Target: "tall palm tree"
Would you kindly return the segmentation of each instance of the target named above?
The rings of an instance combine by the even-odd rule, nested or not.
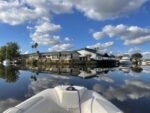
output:
[[[31,45],[32,50],[32,52],[34,48],[35,50],[38,46],[38,43],[36,41],[35,43]],[[39,51],[35,53],[39,54],[37,55],[40,56],[40,52]]]
[[[38,43],[35,43],[34,46],[36,49],[38,47]]]
[[[37,42],[33,44],[32,44],[31,48],[37,48],[38,47],[38,43]]]

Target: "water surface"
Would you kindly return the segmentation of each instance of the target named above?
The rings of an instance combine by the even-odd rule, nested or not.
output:
[[[46,67],[31,67],[25,68],[11,67],[5,68],[2,66],[0,66],[0,113],[7,109],[7,108],[12,107],[18,104],[28,98],[47,88],[52,88],[58,85],[67,84],[72,84],[86,87],[87,88],[95,91],[101,94],[102,95],[114,104],[119,108],[125,113],[150,113],[150,67],[148,66],[132,68],[127,67],[109,68],[102,68],[76,67],[59,67],[55,66],[51,67],[44,68]]]

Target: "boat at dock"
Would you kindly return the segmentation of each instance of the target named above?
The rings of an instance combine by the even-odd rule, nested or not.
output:
[[[6,67],[10,66],[10,60],[8,59],[6,59],[3,61],[3,65]]]
[[[85,87],[77,86],[61,85],[63,86],[56,86],[55,88],[47,89],[32,97],[23,102],[16,106],[8,109],[2,113],[122,113],[122,111],[120,110],[114,105],[99,94],[91,90],[86,89]]]
[[[120,65],[126,66],[130,66],[131,65],[130,56],[128,55],[124,55],[119,61]]]
[[[8,57],[7,53],[8,55],[7,50],[7,45],[6,47],[6,53],[5,60],[3,62],[3,66],[7,67],[10,66],[10,60],[6,57]]]

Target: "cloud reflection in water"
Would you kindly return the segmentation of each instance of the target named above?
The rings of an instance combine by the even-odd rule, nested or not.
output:
[[[31,79],[31,82],[28,87],[28,94],[27,92],[26,97],[29,97],[42,91],[45,89],[50,88],[52,88],[58,85],[64,84],[68,84],[67,83],[66,79],[67,80],[70,78],[68,77],[59,75],[55,75],[49,74],[51,75],[41,77],[37,77],[37,80],[36,81],[32,81]],[[65,80],[66,82],[64,82]]]
[[[4,100],[0,100],[0,113],[1,113],[7,109],[20,103],[20,101],[12,98],[11,98]]]
[[[150,95],[150,83],[147,83],[140,80],[125,80],[124,84],[123,84],[119,86],[111,86],[107,87],[100,84],[96,84],[93,86],[93,90],[94,90],[100,93],[106,97],[107,99],[111,100],[116,99],[120,101],[124,101],[128,99],[134,100],[137,99],[145,97],[149,97]]]

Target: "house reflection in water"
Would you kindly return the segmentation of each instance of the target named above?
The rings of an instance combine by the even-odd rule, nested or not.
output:
[[[29,66],[25,67],[22,67],[23,70],[31,70],[32,72],[47,73],[60,75],[67,76],[76,76],[80,77],[84,79],[95,77],[100,74],[104,74],[108,73],[108,72],[116,69],[115,67],[109,68],[93,67],[80,66],[76,67],[64,66],[52,65],[48,67],[49,66],[43,66],[45,65],[38,67]]]
[[[129,73],[131,69],[131,68],[127,66],[128,67],[122,66],[121,67],[120,65],[119,70],[125,73]]]
[[[4,79],[8,82],[16,82],[17,79],[19,79],[19,70],[23,70],[32,71],[31,79],[34,81],[36,81],[37,80],[36,75],[37,77],[39,73],[45,73],[61,75],[66,76],[77,76],[81,78],[86,79],[94,77],[98,77],[102,74],[106,74],[110,71],[113,71],[118,70],[124,73],[133,73],[131,72],[141,73],[142,71],[146,72],[140,67],[114,67],[110,68],[94,67],[80,66],[72,67],[68,65],[63,66],[53,65],[50,66],[42,65],[38,67],[34,67],[29,65],[21,67],[18,68],[13,66],[6,68],[5,68],[2,66],[0,66],[0,78]]]
[[[23,63],[28,64],[34,61],[36,61],[36,63],[47,64],[58,64],[56,65],[61,64],[92,64],[99,65],[112,66],[116,66],[118,64],[118,60],[115,56],[111,55],[110,56],[107,54],[101,54],[96,51],[98,50],[95,50],[87,48],[84,48],[79,50],[73,51],[69,51],[53,52],[37,53],[27,54],[23,55],[22,54],[20,58]]]

